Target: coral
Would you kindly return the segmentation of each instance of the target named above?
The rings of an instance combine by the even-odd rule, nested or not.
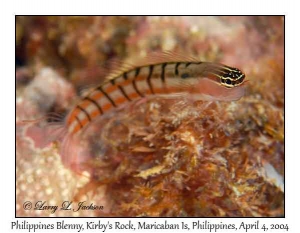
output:
[[[169,101],[151,100],[146,104],[132,112],[124,113],[115,119],[110,119],[110,123],[102,129],[98,139],[93,139],[92,144],[105,144],[110,145],[115,153],[110,153],[110,157],[123,156],[117,167],[111,165],[111,171],[106,170],[114,178],[107,185],[107,191],[116,203],[112,215],[121,216],[272,216],[272,213],[280,213],[278,201],[283,200],[283,190],[265,177],[261,172],[264,168],[262,160],[273,163],[265,154],[272,154],[278,156],[284,151],[261,152],[261,150],[270,150],[270,143],[273,137],[266,132],[262,132],[253,139],[253,132],[260,132],[258,123],[249,121],[253,112],[245,112],[242,106],[247,105],[246,99],[236,103],[214,103],[198,102],[194,104],[185,103],[179,106]],[[100,183],[103,176],[99,174],[99,167],[95,166],[94,175]],[[104,155],[95,153],[94,156],[96,160],[102,159]],[[110,143],[107,139],[114,140],[118,134],[118,142]],[[276,197],[267,201],[265,196]],[[283,171],[283,167],[277,167],[278,171]],[[263,136],[266,142],[260,142]],[[122,127],[115,127],[120,123]]]

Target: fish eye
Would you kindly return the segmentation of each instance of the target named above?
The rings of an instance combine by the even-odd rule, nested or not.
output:
[[[227,79],[225,80],[226,84],[231,85],[232,84],[230,79]]]

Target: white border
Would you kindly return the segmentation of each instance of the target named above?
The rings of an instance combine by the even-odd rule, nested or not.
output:
[[[299,168],[300,162],[299,144],[300,120],[299,107],[300,93],[299,56],[300,52],[299,47],[300,42],[299,29],[299,6],[298,1],[259,0],[243,1],[238,0],[224,1],[211,0],[207,1],[180,1],[176,0],[168,1],[157,0],[145,1],[119,1],[115,0],[103,1],[98,0],[92,1],[88,0],[84,1],[63,1],[59,0],[45,1],[34,1],[17,0],[13,1],[2,1],[1,6],[1,28],[0,44],[1,48],[0,72],[2,81],[1,90],[1,121],[2,125],[0,142],[2,155],[1,168],[1,191],[0,208],[2,229],[10,230],[10,222],[14,220],[15,195],[14,190],[15,183],[14,172],[15,160],[14,149],[15,145],[14,140],[14,108],[15,104],[14,99],[15,56],[14,51],[15,44],[14,29],[15,14],[113,14],[198,14],[286,14],[286,120],[286,219],[258,219],[262,222],[288,223],[290,228],[289,232],[296,232],[300,229],[299,214]],[[24,219],[27,221],[49,223],[58,221],[60,219]],[[251,221],[255,219],[221,219],[222,222],[231,222]],[[89,221],[89,219],[67,219],[68,222],[82,222]],[[170,222],[180,222],[182,219],[169,219]],[[191,222],[197,219],[184,219],[185,222]],[[144,221],[155,221],[155,219],[147,219]],[[133,219],[133,221],[140,221],[143,219]],[[208,219],[212,222],[219,219]],[[105,219],[105,221],[112,221],[112,219]],[[119,221],[127,221],[125,218]],[[162,218],[156,221],[163,221]]]

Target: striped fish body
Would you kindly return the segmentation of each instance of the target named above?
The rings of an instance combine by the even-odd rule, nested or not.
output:
[[[137,99],[146,97],[152,95],[164,96],[169,95],[188,94],[193,95],[196,99],[221,100],[232,100],[240,98],[244,92],[240,85],[243,81],[245,76],[242,72],[237,69],[215,63],[192,61],[185,62],[183,61],[165,62],[140,66],[127,70],[123,70],[105,82],[94,89],[86,96],[81,99],[73,110],[69,114],[66,122],[69,133],[76,133],[85,127],[96,118],[105,114],[112,109],[117,108]]]

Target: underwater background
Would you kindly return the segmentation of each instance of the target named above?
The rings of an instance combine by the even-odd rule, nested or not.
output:
[[[247,217],[284,216],[284,22],[284,17],[277,16],[128,16],[16,16],[16,216],[153,216]],[[95,157],[94,163],[89,164],[90,171],[83,175],[65,167],[59,155],[59,142],[41,150],[36,146],[44,135],[42,129],[30,137],[25,133],[30,125],[24,124],[23,120],[37,119],[53,112],[65,115],[74,105],[85,88],[104,81],[108,70],[113,71],[120,62],[133,57],[144,57],[152,51],[172,51],[195,57],[201,61],[218,62],[239,68],[246,74],[247,90],[244,98],[233,102],[213,102],[199,101],[187,103],[171,99],[152,99],[139,105],[127,108],[92,126],[82,140]],[[92,203],[104,209],[72,211],[30,210],[24,210],[23,204],[26,200],[35,203],[41,200],[46,201],[47,205],[59,205],[66,200],[75,202],[86,201],[87,206]]]

